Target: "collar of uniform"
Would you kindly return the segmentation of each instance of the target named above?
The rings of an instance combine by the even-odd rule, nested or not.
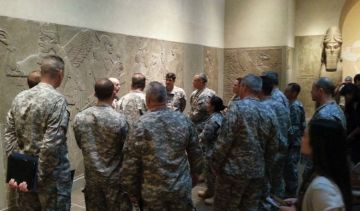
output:
[[[153,109],[149,111],[151,112],[155,112],[159,111],[168,110],[169,108],[165,106],[166,107],[156,108]]]
[[[169,94],[175,95],[175,91],[177,87],[175,85],[171,91],[167,91],[168,95]]]
[[[334,100],[331,100],[327,102],[317,108],[316,111],[317,112],[322,109],[328,105],[336,103]]]
[[[243,100],[247,100],[245,99],[252,100],[259,101],[259,98],[252,96],[246,96],[248,97],[244,97]]]

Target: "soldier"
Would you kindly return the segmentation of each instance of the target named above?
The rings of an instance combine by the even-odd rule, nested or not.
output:
[[[166,84],[165,82],[167,93],[167,107],[172,109],[175,111],[179,111],[183,112],[186,106],[186,95],[185,91],[181,88],[174,85],[176,79],[176,75],[173,73],[167,73],[165,79]]]
[[[41,65],[41,82],[36,86],[31,89],[23,91],[16,96],[7,117],[7,124],[5,134],[5,145],[7,156],[13,152],[17,152],[32,156],[38,157],[37,188],[37,192],[27,192],[27,187],[19,187],[19,202],[20,210],[70,210],[71,194],[71,188],[72,184],[66,139],[66,135],[69,119],[69,114],[64,96],[55,90],[61,83],[64,76],[64,61],[59,57],[54,55],[50,55],[43,58]],[[17,184],[12,183],[9,187],[17,188]],[[19,183],[23,181],[15,181]]]
[[[112,105],[113,108],[116,108],[117,103],[119,99],[117,95],[120,89],[120,82],[117,78],[109,77],[111,78],[107,78],[113,83],[114,87],[114,95],[115,93],[114,99]]]
[[[256,96],[261,90],[262,83],[260,78],[254,75],[250,74],[243,78],[240,87],[240,94],[241,100],[233,102],[230,106],[227,114],[224,119],[220,134],[215,146],[211,165],[216,174],[216,182],[214,204],[214,211],[233,210],[258,210],[259,201],[264,188],[264,176],[270,177],[270,169],[274,162],[274,158],[277,151],[277,122],[270,118],[269,113],[261,104]]]
[[[114,211],[121,210],[131,210],[128,198],[120,186],[120,171],[122,160],[122,150],[128,131],[128,126],[124,115],[117,112],[112,108],[112,104],[114,97],[114,84],[108,79],[101,79],[96,81],[95,86],[95,95],[98,99],[97,104],[78,113],[75,118],[73,127],[77,144],[81,150],[84,158],[85,174],[85,187],[84,191],[87,210],[92,210],[96,211],[105,210],[110,210]]]
[[[165,87],[158,82],[151,82],[146,92],[146,102],[149,112],[142,116],[135,125],[128,140],[125,144],[124,149],[124,159],[121,173],[124,185],[134,203],[138,203],[141,197],[147,210],[172,210],[187,211],[193,209],[191,194],[192,185],[196,184],[197,175],[201,173],[203,166],[203,161],[202,154],[197,135],[196,130],[191,121],[183,113],[174,111],[166,107],[166,99],[167,93]],[[192,184],[191,175],[195,179]]]
[[[272,92],[271,95],[273,99],[283,104],[287,109],[289,108],[289,104],[288,100],[284,94],[280,91],[278,87],[279,83],[278,73],[273,71],[268,71],[264,73],[264,76],[266,76],[271,79],[274,87]]]
[[[207,76],[203,73],[201,73],[199,74],[194,75],[193,80],[193,86],[196,90],[192,92],[191,96],[190,97],[190,101],[191,109],[189,115],[190,118],[195,125],[199,134],[204,129],[204,125],[206,121],[209,117],[210,116],[206,109],[208,100],[216,93],[214,91],[206,87],[207,81]]]
[[[233,94],[234,94],[229,101],[228,106],[229,106],[231,102],[240,100],[239,93],[240,86],[242,78],[241,77],[237,78],[235,81],[234,79],[232,90]]]
[[[221,111],[225,109],[225,107],[221,98],[216,96],[210,98],[207,108],[207,110],[210,114],[210,119],[207,121],[203,130],[199,136],[200,142],[205,148],[205,154],[206,160],[204,172],[207,189],[203,192],[202,190],[198,192],[198,196],[205,199],[205,203],[212,204],[215,187],[215,176],[211,170],[210,165],[211,160],[214,147],[217,138],[219,133],[219,130],[222,124],[223,118]]]
[[[35,70],[33,71],[28,75],[27,80],[28,87],[31,88],[35,86],[39,83],[40,83],[41,79],[41,71],[39,70]]]
[[[300,160],[300,145],[302,136],[303,136],[306,125],[305,118],[305,112],[302,103],[296,98],[300,92],[301,88],[299,84],[295,83],[289,83],[285,90],[285,95],[289,101],[290,115],[291,125],[289,130],[290,134],[289,147],[289,151],[287,161],[285,164],[284,176],[285,182],[285,192],[286,198],[294,198],[298,195],[296,195],[298,187],[298,164]]]
[[[145,95],[143,92],[145,85],[146,78],[145,77],[142,73],[135,73],[132,77],[131,91],[127,94],[120,98],[120,99],[117,103],[116,110],[124,114],[125,114],[126,117],[130,127],[139,119],[141,115],[143,115],[146,111]]]
[[[277,101],[272,98],[273,82],[269,77],[265,76],[261,76],[262,82],[262,91],[260,95],[261,100],[263,105],[269,110],[271,110],[275,113],[277,120],[279,124],[279,134],[278,141],[279,147],[278,152],[276,155],[276,162],[272,171],[279,175],[277,176],[274,181],[270,181],[271,186],[270,189],[270,193],[282,198],[284,197],[285,185],[283,176],[284,172],[285,163],[288,153],[288,133],[290,126],[290,116],[289,111],[284,105]]]
[[[329,78],[325,77],[322,77],[313,83],[311,92],[312,100],[315,101],[316,106],[316,110],[311,119],[310,122],[317,119],[325,119],[334,120],[342,125],[346,131],[346,119],[344,114],[341,108],[337,104],[333,98],[334,94],[335,86]],[[313,169],[313,164],[311,160],[305,157],[305,162],[304,171],[302,176],[303,180],[312,174]]]

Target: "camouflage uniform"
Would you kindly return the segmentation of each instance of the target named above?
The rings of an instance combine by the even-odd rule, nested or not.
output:
[[[276,116],[277,120],[279,124],[279,140],[278,138],[279,146],[279,150],[276,156],[276,163],[272,171],[277,173],[278,177],[274,181],[270,181],[271,187],[271,193],[281,198],[284,197],[285,188],[284,177],[283,179],[284,170],[286,159],[288,155],[288,133],[290,126],[290,116],[289,111],[284,105],[270,97],[262,101],[262,104],[269,110],[273,110]]]
[[[210,166],[209,167],[211,160],[213,151],[215,143],[219,133],[219,130],[222,124],[223,119],[223,115],[220,113],[216,112],[212,114],[211,114],[210,118],[206,123],[204,128],[202,132],[199,136],[200,142],[205,148],[205,155],[206,161],[205,170],[205,174],[207,189],[208,192],[212,194],[214,193],[215,183],[215,176],[212,172]]]
[[[146,112],[146,108],[145,95],[143,92],[139,91],[130,91],[129,93],[120,98],[120,99],[117,103],[116,110],[121,113],[125,115],[130,126],[132,126],[140,117],[142,115]]]
[[[179,111],[183,112],[186,106],[186,95],[185,91],[181,88],[176,86],[175,85],[172,91],[167,91],[167,107],[172,109],[175,111]]]
[[[214,204],[214,211],[251,210],[258,210],[258,206],[261,195],[264,190],[264,177],[272,177],[270,170],[271,170],[274,163],[274,157],[278,150],[277,129],[278,126],[276,120],[270,118],[269,113],[257,98],[247,97],[241,100],[231,103],[227,114],[224,119],[222,127],[214,149],[211,165],[218,174],[216,178],[216,186]]]
[[[84,192],[87,210],[95,210],[93,211],[108,210],[114,211],[121,210],[131,210],[131,206],[127,196],[120,186],[120,171],[122,160],[122,150],[128,131],[128,126],[124,115],[117,112],[109,105],[97,105],[84,110],[76,115],[73,126],[76,140],[79,147],[82,151],[84,159],[85,173],[85,179],[86,183]]]
[[[7,117],[7,124],[5,134],[5,145],[7,156],[14,152],[18,152],[39,158],[38,167],[38,179],[37,192],[19,192],[19,204],[21,210],[70,210],[71,198],[71,188],[72,184],[66,139],[66,135],[69,119],[69,113],[67,110],[67,104],[65,98],[50,85],[45,83],[40,83],[31,89],[23,91],[15,97]]]
[[[277,88],[274,88],[271,94],[273,99],[278,102],[279,102],[284,105],[288,110],[289,108],[289,104],[288,100],[284,94]]]
[[[298,188],[298,164],[300,160],[300,145],[302,136],[303,136],[306,125],[305,118],[305,112],[302,103],[298,100],[296,100],[290,104],[290,115],[291,125],[289,131],[290,135],[289,146],[289,151],[287,161],[285,165],[284,176],[285,181],[286,189],[285,188],[286,197],[296,197],[296,193]]]
[[[191,109],[189,115],[190,118],[195,125],[199,134],[204,129],[204,125],[209,117],[210,116],[206,109],[208,101],[211,97],[215,95],[214,91],[208,88],[203,88],[205,89],[197,90],[193,91],[190,97],[190,101]]]
[[[334,100],[332,100],[320,106],[316,109],[314,114],[310,122],[317,119],[324,119],[333,120],[337,122],[342,125],[345,130],[346,130],[346,119],[344,114],[342,110],[337,104]],[[303,180],[308,177],[311,176],[312,172],[313,164],[310,158],[306,157],[305,158],[305,162],[304,171],[302,176]]]
[[[196,131],[190,120],[182,113],[173,111],[167,108],[162,108],[147,113],[141,117],[134,127],[129,138],[124,147],[124,158],[121,173],[124,187],[128,192],[130,196],[143,199],[144,206],[150,210],[192,210],[193,206],[191,196],[192,183],[191,174],[195,173],[200,174],[203,167],[203,158]]]

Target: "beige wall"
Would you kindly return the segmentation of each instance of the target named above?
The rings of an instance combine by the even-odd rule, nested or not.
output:
[[[263,47],[268,46],[294,46],[294,20],[295,0],[273,0],[269,1],[259,0],[226,0],[225,9],[225,48]]]
[[[330,26],[338,26],[340,17],[341,11],[346,0],[296,0],[295,33],[296,37],[297,36],[323,35]]]
[[[53,0],[49,1],[45,0],[0,0],[0,15],[31,20],[49,22],[73,26],[84,27],[104,31],[164,40],[186,43],[199,44],[214,47],[223,47],[224,37],[224,12],[225,0],[108,0],[104,1],[94,0]]]

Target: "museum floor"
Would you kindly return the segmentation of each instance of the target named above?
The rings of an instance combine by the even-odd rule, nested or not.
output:
[[[81,191],[82,187],[80,188],[75,188],[72,193],[72,204],[71,211],[85,211],[85,202],[83,193]],[[204,190],[204,184],[201,184],[197,186],[192,190],[192,195],[193,201],[196,207],[197,211],[212,211],[211,207],[204,204],[203,200],[202,200],[197,196],[197,192],[200,190]]]

